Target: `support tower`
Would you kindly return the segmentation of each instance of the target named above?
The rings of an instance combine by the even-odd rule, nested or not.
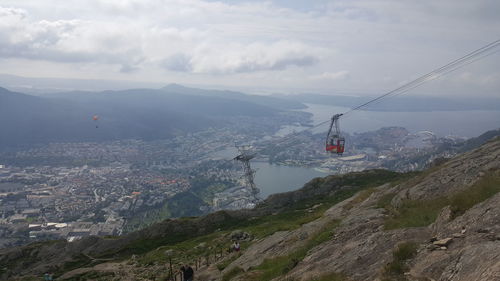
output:
[[[236,146],[240,154],[234,158],[233,159],[233,160],[240,161],[242,164],[244,171],[244,176],[246,180],[247,186],[250,190],[252,195],[253,195],[255,201],[259,201],[258,193],[259,195],[259,190],[256,186],[254,182],[254,176],[256,172],[256,170],[252,169],[250,165],[250,160],[254,158],[256,155],[256,153],[250,153],[241,146]]]

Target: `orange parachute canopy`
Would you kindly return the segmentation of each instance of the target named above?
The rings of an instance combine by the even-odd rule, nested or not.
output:
[[[99,118],[99,116],[97,115],[93,115],[92,118],[92,120],[97,121]]]

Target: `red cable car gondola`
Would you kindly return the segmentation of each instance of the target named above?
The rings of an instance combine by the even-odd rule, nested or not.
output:
[[[341,114],[337,114],[332,117],[330,127],[327,135],[326,142],[326,148],[325,146],[326,151],[331,153],[335,153],[339,155],[342,155],[344,151],[345,139],[341,134],[340,132],[339,125],[339,117],[343,115]],[[333,133],[332,130],[335,129]]]

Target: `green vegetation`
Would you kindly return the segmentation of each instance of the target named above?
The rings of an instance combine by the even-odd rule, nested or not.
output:
[[[326,226],[309,238],[304,246],[287,255],[264,260],[259,266],[255,268],[257,274],[249,276],[248,280],[263,281],[271,280],[277,277],[285,274],[294,268],[307,254],[309,250],[329,240],[333,234],[333,229],[339,225],[340,221],[334,221]]]
[[[500,171],[491,172],[486,175],[474,185],[464,190],[458,192],[448,197],[440,197],[430,200],[405,200],[398,208],[394,208],[390,203],[395,194],[387,194],[379,200],[377,206],[385,208],[390,214],[389,218],[385,222],[385,229],[389,230],[394,229],[410,227],[417,227],[426,226],[434,222],[442,208],[449,205],[452,212],[452,218],[459,216],[475,205],[491,197],[500,191]]]
[[[439,198],[431,200],[407,200],[402,203],[401,206],[396,209],[389,205],[386,209],[391,213],[390,217],[385,220],[385,230],[413,227],[427,226],[434,222],[438,215],[441,209],[447,205],[446,198]]]
[[[135,213],[133,217],[128,218],[124,227],[124,232],[127,233],[139,230],[149,226],[157,222],[170,218],[175,218],[187,216],[198,216],[204,214],[200,209],[201,206],[207,206],[212,203],[215,194],[224,191],[233,184],[228,181],[219,180],[215,178],[210,178],[200,177],[190,180],[191,187],[190,191],[177,194],[167,201],[148,208],[144,208],[140,211]]]
[[[407,177],[407,175],[384,170],[373,170],[363,172],[339,176],[331,176],[324,178],[318,178],[310,182],[300,191],[292,197],[285,197],[275,202],[266,202],[260,205],[254,210],[247,212],[218,212],[203,218],[186,218],[162,222],[153,228],[155,234],[140,236],[126,243],[120,249],[112,248],[108,251],[92,255],[98,259],[112,258],[116,261],[127,259],[133,254],[138,255],[137,262],[143,265],[164,264],[168,261],[164,251],[170,250],[174,252],[172,261],[174,265],[182,263],[192,263],[196,260],[205,262],[207,254],[213,264],[214,255],[225,251],[230,245],[229,233],[237,229],[250,233],[255,238],[259,239],[279,231],[295,229],[322,216],[325,210],[362,190]],[[277,276],[292,269],[306,254],[309,249],[329,239],[330,231],[325,231],[312,237],[305,246],[286,257],[278,258],[274,261],[268,261],[261,265],[264,277]],[[74,257],[73,261],[65,263],[56,273],[57,274],[81,267],[93,265],[97,262],[82,255]],[[144,214],[135,218],[137,223],[151,223],[149,217],[162,216],[169,216],[170,201],[150,215]],[[243,252],[253,242],[241,242]],[[219,267],[224,269],[231,261],[222,260]],[[374,189],[359,194],[361,199],[371,193]],[[23,260],[27,262],[30,250],[28,250]],[[253,275],[260,275],[256,270]],[[214,186],[214,190],[221,186]],[[105,239],[114,239],[112,236]]]
[[[225,180],[221,180],[214,177],[206,178],[208,177],[197,177],[190,180],[191,187],[190,191],[203,200],[206,204],[211,204],[214,197],[216,193],[222,192],[229,188],[229,187],[234,186],[234,183]]]
[[[170,218],[171,216],[169,209],[168,203],[163,203],[162,205],[136,213],[133,217],[128,218],[124,227],[124,232],[127,233],[141,229],[151,225],[160,220]]]
[[[486,175],[477,183],[473,187],[466,190],[458,193],[453,196],[450,201],[450,205],[452,213],[453,218],[460,216],[473,206],[491,197],[500,191],[500,171],[495,171],[497,172],[492,172]]]
[[[231,242],[223,237],[229,232],[216,232],[177,243],[167,246],[160,247],[141,256],[138,261],[140,264],[147,265],[151,265],[155,263],[160,263],[165,264],[169,261],[164,251],[171,250],[172,252],[172,262],[175,264],[193,263],[196,259],[201,258],[204,262],[204,258],[208,255],[212,260],[215,254],[220,256]],[[197,247],[202,243],[206,245],[203,247]]]
[[[244,272],[240,267],[235,267],[223,275],[222,280],[223,281],[228,281],[240,274]]]
[[[358,193],[358,195],[349,202],[343,208],[344,210],[348,210],[352,208],[356,205],[361,203],[367,199],[370,195],[377,191],[375,188],[368,188]]]
[[[65,272],[67,272],[71,270],[89,265],[92,261],[86,256],[82,254],[72,256],[73,260],[72,261],[64,263],[64,265],[58,271],[57,269],[56,275],[59,275]]]
[[[235,254],[227,258],[220,262],[216,265],[218,270],[221,271],[223,270],[230,264],[234,261],[241,256],[241,252],[237,253],[239,254]]]
[[[389,208],[391,207],[390,204],[392,200],[396,195],[396,193],[389,193],[382,195],[382,196],[378,201],[376,205],[377,208]]]
[[[400,281],[406,280],[404,274],[408,269],[407,262],[415,256],[417,252],[418,245],[413,242],[405,242],[398,245],[397,249],[393,253],[393,260],[388,264],[384,267],[383,276],[383,281],[391,281],[395,280]]]
[[[279,231],[292,230],[318,218],[330,207],[352,196],[363,189],[378,186],[387,182],[400,180],[408,177],[409,175],[385,170],[371,170],[339,176],[331,176],[324,178],[316,178],[309,182],[303,189],[303,199],[294,201],[292,200],[279,206],[266,202],[258,206],[256,210],[268,208],[278,208],[276,212],[270,215],[268,211],[262,215],[254,217],[234,217],[228,214],[225,218],[205,227],[207,235],[202,235],[197,238],[198,234],[192,231],[181,233],[176,232],[153,239],[140,239],[132,242],[122,249],[97,256],[98,258],[119,257],[125,257],[134,254],[144,254],[160,247],[165,248],[179,248],[175,244],[184,245],[188,248],[196,246],[192,241],[197,241],[198,244],[205,241],[210,241],[205,237],[213,237],[209,235],[216,229],[220,231],[219,235],[238,229],[251,233],[256,238],[262,238]],[[191,223],[197,219],[188,218],[184,221]],[[179,225],[179,229],[186,228]],[[155,258],[150,261],[154,262]]]

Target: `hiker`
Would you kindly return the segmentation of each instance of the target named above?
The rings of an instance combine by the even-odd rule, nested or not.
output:
[[[194,276],[194,272],[192,268],[188,265],[183,265],[182,267],[181,265],[180,271],[182,271],[183,279],[183,281],[193,281]]]
[[[240,246],[239,242],[235,241],[233,244],[233,251],[239,252],[240,250]]]

